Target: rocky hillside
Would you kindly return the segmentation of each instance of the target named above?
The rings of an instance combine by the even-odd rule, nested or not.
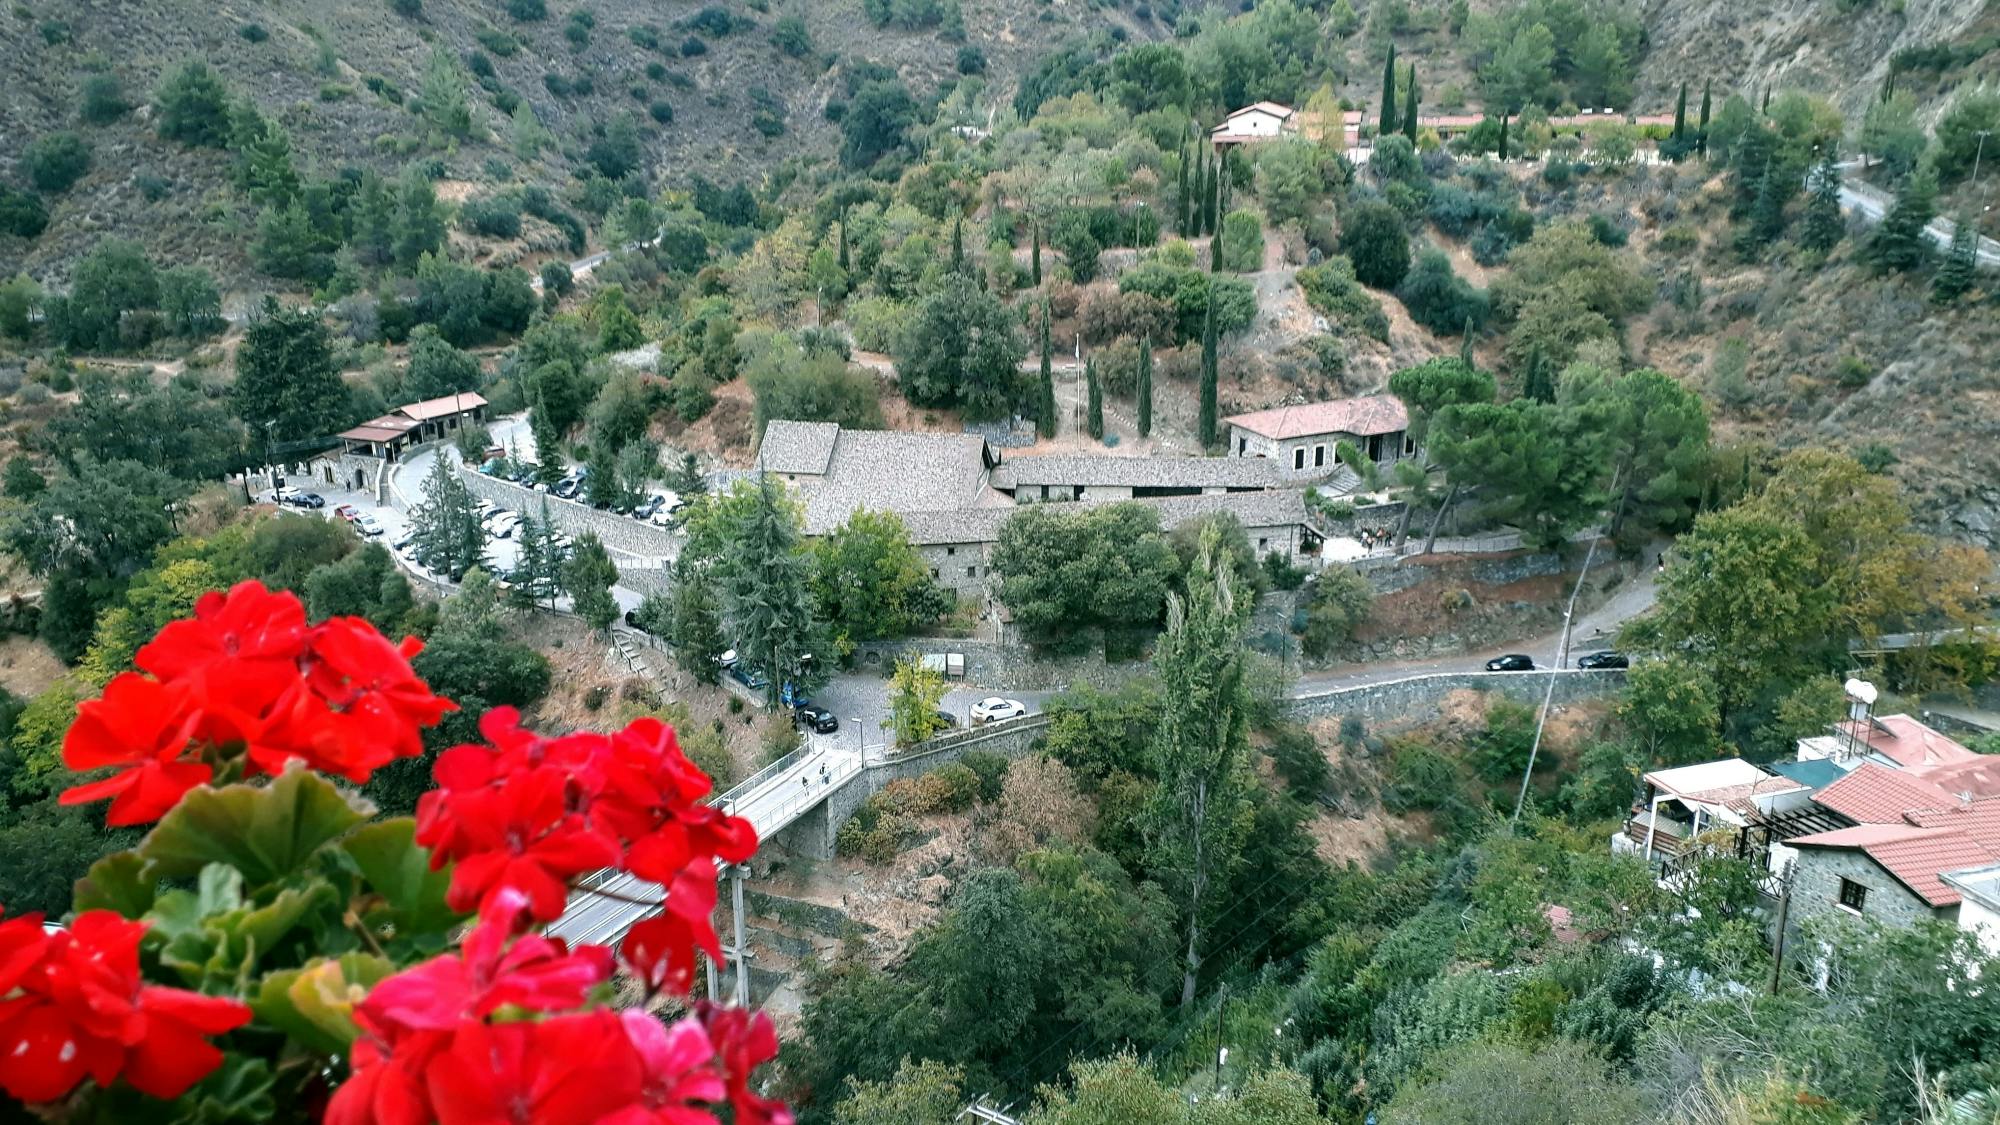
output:
[[[451,179],[562,183],[597,131],[623,111],[640,121],[646,157],[660,181],[755,179],[793,157],[830,158],[840,139],[827,108],[846,96],[848,74],[865,61],[893,68],[920,99],[973,71],[1004,88],[1058,43],[1086,32],[1143,38],[1166,34],[1148,7],[1017,0],[969,3],[869,0],[869,8],[943,13],[910,29],[872,24],[861,0],[232,0],[26,0],[0,9],[0,71],[9,79],[0,106],[0,180],[23,184],[20,157],[32,139],[60,129],[79,129],[95,147],[93,168],[73,189],[51,200],[49,232],[32,244],[0,238],[0,276],[25,268],[41,277],[61,277],[68,263],[105,235],[133,236],[164,259],[209,263],[225,279],[245,274],[241,245],[256,216],[223,191],[224,157],[156,140],[147,124],[149,96],[164,74],[190,58],[206,59],[225,82],[289,129],[296,151],[327,170],[355,162],[394,171],[412,159],[441,158]],[[436,47],[457,58],[485,138],[446,147],[432,143],[414,109]],[[105,126],[79,124],[83,85],[97,74],[115,76],[135,111]],[[516,155],[508,106],[523,100],[557,142],[531,162]]]
[[[1758,90],[1792,88],[1824,96],[1855,122],[1878,93],[1900,51],[1904,66],[1897,88],[1910,91],[1934,114],[1942,109],[1942,97],[1966,82],[2000,78],[2000,6],[1985,0],[1774,0],[1755,4],[1736,0],[1645,0],[1648,53],[1640,74],[1638,105],[1670,105],[1682,80],[1697,89],[1706,81],[1750,97]]]

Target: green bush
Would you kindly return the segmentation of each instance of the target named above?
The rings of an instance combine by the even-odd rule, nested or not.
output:
[[[528,22],[544,20],[548,16],[544,0],[507,0],[507,10],[510,16],[517,21]]]
[[[1410,266],[1408,238],[1402,214],[1388,204],[1372,203],[1357,207],[1344,219],[1341,232],[1341,249],[1352,263],[1355,278],[1364,284],[1377,289],[1393,289],[1402,281]]]
[[[1264,244],[1261,215],[1247,210],[1239,210],[1230,213],[1224,220],[1222,234],[1224,246],[1224,268],[1236,272],[1256,272],[1262,269],[1264,254]]]
[[[269,38],[268,32],[260,23],[250,22],[237,27],[237,34],[243,39],[251,43],[262,43]]]
[[[979,781],[978,799],[986,803],[998,800],[1004,786],[1004,781],[1010,767],[1010,760],[994,751],[968,751],[960,760],[960,764],[974,773]]]
[[[65,130],[43,135],[30,142],[22,152],[22,164],[30,180],[38,190],[53,194],[64,193],[90,169],[92,156],[91,145],[75,132]]]
[[[1331,767],[1310,731],[1302,726],[1288,722],[1273,732],[1268,752],[1276,769],[1294,795],[1305,800],[1313,799],[1323,792],[1331,778]]]
[[[46,208],[38,196],[0,183],[0,231],[22,238],[36,238],[46,229],[48,218]]]
[[[1297,270],[1296,279],[1310,306],[1350,332],[1357,332],[1383,342],[1387,342],[1389,327],[1388,320],[1377,299],[1360,285],[1352,262],[1344,256],[1334,255],[1317,265]]]
[[[95,125],[104,125],[123,117],[132,107],[124,92],[122,84],[116,75],[108,73],[91,74],[82,84],[83,103],[80,113],[85,122]]]

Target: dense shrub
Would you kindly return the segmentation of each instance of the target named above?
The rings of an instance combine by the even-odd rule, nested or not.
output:
[[[1335,255],[1316,266],[1304,267],[1297,272],[1296,279],[1310,306],[1349,331],[1361,333],[1384,342],[1388,337],[1388,320],[1377,299],[1358,283],[1353,264],[1345,256]]]
[[[47,211],[40,198],[32,193],[19,190],[0,182],[0,232],[24,238],[37,238],[46,228],[48,221]]]
[[[507,11],[514,20],[525,22],[539,21],[547,18],[545,0],[507,0]]]
[[[490,237],[511,239],[519,236],[522,226],[518,202],[508,197],[501,196],[470,200],[461,206],[460,219],[466,229]]]
[[[1377,289],[1394,289],[1407,273],[1410,263],[1408,239],[1401,213],[1387,204],[1369,203],[1354,209],[1342,222],[1341,249],[1352,263],[1354,275],[1361,283]]]
[[[1429,249],[1424,252],[1396,292],[1414,321],[1439,334],[1450,335],[1484,326],[1490,306],[1486,294],[1455,274],[1448,258],[1441,250]]]

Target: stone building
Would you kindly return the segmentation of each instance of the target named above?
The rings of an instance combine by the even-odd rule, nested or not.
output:
[[[1340,468],[1337,450],[1341,442],[1350,443],[1372,462],[1386,466],[1417,453],[1408,436],[1408,412],[1399,398],[1384,394],[1269,409],[1226,418],[1228,455],[1233,458],[1263,458],[1275,463],[1277,471],[1288,479],[1301,480],[1333,474]]]

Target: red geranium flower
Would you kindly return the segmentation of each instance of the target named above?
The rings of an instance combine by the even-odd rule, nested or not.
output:
[[[644,1011],[627,1010],[620,1015],[627,1034],[640,1059],[643,1077],[638,1103],[600,1121],[597,1125],[713,1125],[716,1118],[701,1105],[721,1102],[727,1095],[726,1085],[714,1068],[714,1049],[700,1023],[693,1019],[683,1019],[668,1027]]]
[[[594,1123],[635,1103],[641,1091],[641,1063],[618,1016],[605,1009],[593,1013],[495,1025],[467,1024],[456,1033],[451,1050],[433,1060],[427,1071],[429,1094],[439,1125],[545,1125]]]
[[[737,1125],[793,1125],[793,1117],[781,1101],[761,1097],[750,1090],[749,1079],[756,1067],[776,1057],[779,1045],[769,1015],[760,1012],[753,1015],[739,1008],[725,1008],[704,1000],[696,1004],[696,1016],[708,1033],[727,1086]]]
[[[225,658],[259,662],[295,662],[305,651],[308,632],[304,607],[292,592],[270,592],[261,582],[250,580],[237,584],[226,594],[210,591],[197,600],[193,617],[168,623],[134,658],[137,666],[165,681],[178,679]]]
[[[469,791],[431,791],[419,803],[416,843],[432,848],[432,866],[455,863],[446,902],[455,910],[468,911],[482,906],[492,894],[511,887],[525,895],[535,918],[545,922],[559,917],[565,905],[567,882],[579,874],[617,864],[621,852],[616,842],[567,809],[567,776],[557,767],[545,766],[510,776],[499,784]]]
[[[150,823],[172,808],[187,791],[211,779],[214,771],[206,764],[177,760],[188,744],[199,717],[185,688],[164,684],[133,672],[114,677],[100,698],[83,703],[63,742],[63,760],[69,768],[81,773],[109,766],[126,767],[115,775],[65,790],[59,801],[67,806],[113,797],[106,823],[113,826]]]
[[[80,914],[70,927],[39,942],[22,930],[42,931],[39,914],[0,922],[0,950],[8,951],[0,963],[13,977],[15,994],[0,1002],[0,1089],[28,1104],[53,1101],[69,1094],[87,1075],[103,1087],[121,1076],[137,1091],[162,1099],[176,1098],[221,1063],[222,1053],[202,1037],[236,1029],[251,1018],[249,1007],[232,1000],[143,984],[139,973],[138,948],[145,926],[104,910]]]
[[[543,1014],[582,1008],[591,988],[610,979],[613,968],[609,949],[590,945],[569,952],[562,942],[531,933],[513,937],[512,918],[527,909],[527,899],[510,888],[496,894],[458,953],[442,956],[383,980],[372,989],[362,1006],[373,1025],[393,1031],[448,1031],[467,1020],[482,1019],[506,1005]]]
[[[449,1044],[449,1036],[434,1034],[423,1037],[425,1042],[408,1041],[392,1054],[366,1035],[355,1042],[351,1059],[352,1075],[333,1092],[323,1117],[323,1125],[431,1125],[435,1122],[423,1076],[430,1059]]]
[[[395,646],[367,621],[357,617],[335,617],[319,625],[312,638],[308,680],[314,691],[338,710],[358,717],[373,725],[379,742],[389,749],[391,758],[421,755],[420,728],[436,725],[445,713],[457,709],[455,704],[433,693],[408,662],[422,649],[422,642],[412,637]]]

